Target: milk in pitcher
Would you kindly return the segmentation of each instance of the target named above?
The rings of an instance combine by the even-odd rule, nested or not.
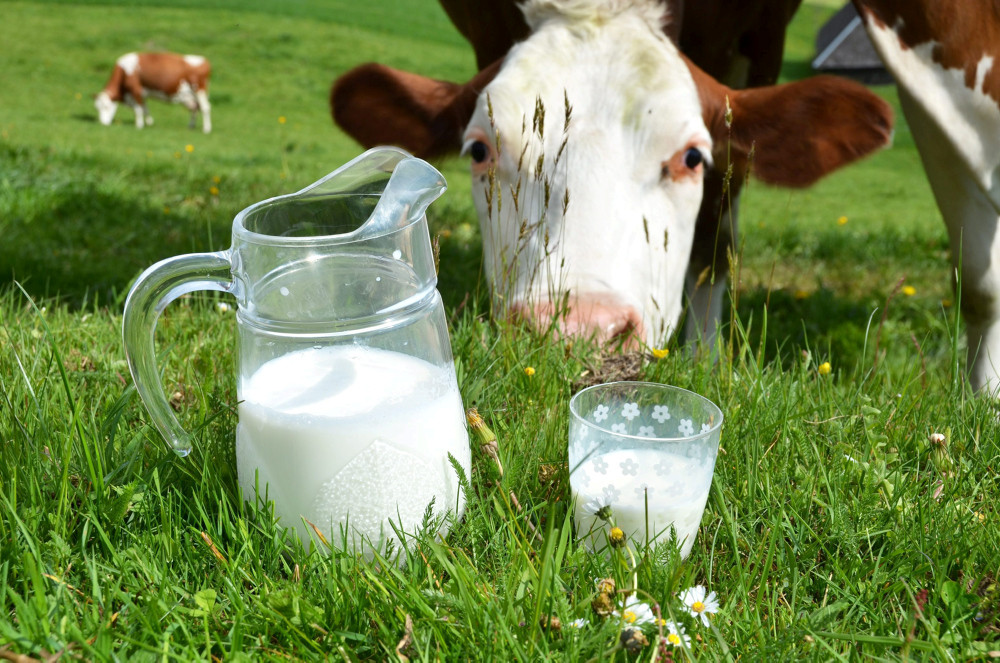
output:
[[[294,527],[305,546],[315,536],[303,519],[313,523],[335,547],[342,546],[342,530],[349,550],[363,550],[362,539],[382,548],[388,540],[398,540],[386,514],[397,528],[408,534],[417,530],[431,501],[436,516],[448,511],[460,514],[465,504],[449,454],[468,470],[472,461],[462,405],[452,366],[442,367],[405,354],[363,346],[330,346],[296,351],[266,362],[242,384],[236,440],[238,479],[246,498],[270,499],[283,527]]]

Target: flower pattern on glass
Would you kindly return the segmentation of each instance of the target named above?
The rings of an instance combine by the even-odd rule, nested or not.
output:
[[[637,403],[628,403],[623,407],[622,414],[623,417],[630,421],[639,415],[639,408]]]
[[[671,418],[668,406],[660,405],[656,405],[653,409],[652,417],[658,421],[659,423],[663,423]]]
[[[640,426],[638,432],[638,436],[645,437],[655,437],[654,428],[653,426]]]
[[[593,417],[595,422],[599,422],[603,421],[607,419],[610,408],[605,405],[598,405],[593,413]]]
[[[665,459],[661,459],[653,468],[656,473],[661,476],[665,476],[669,474],[671,470],[671,464]]]
[[[652,500],[654,489],[644,482],[643,484],[635,488],[635,493],[637,497],[640,501],[644,501],[647,499]]]
[[[621,494],[619,490],[614,487],[613,485],[609,484],[602,489],[603,500],[610,504],[618,500]]]
[[[632,458],[627,458],[619,464],[624,475],[637,475],[639,464]]]
[[[607,463],[603,457],[598,456],[593,460],[592,464],[595,471],[601,474],[606,474],[608,467]]]
[[[612,424],[611,429],[613,433],[622,434],[627,434],[626,424],[622,423],[618,423],[616,424]]]
[[[678,430],[681,435],[688,436],[693,435],[694,431],[693,423],[691,419],[681,419],[678,428]]]

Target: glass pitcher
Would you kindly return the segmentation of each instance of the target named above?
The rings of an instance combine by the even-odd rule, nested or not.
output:
[[[469,474],[471,453],[424,210],[447,188],[442,175],[428,164],[396,148],[374,148],[298,193],[272,198],[243,209],[234,219],[231,249],[169,258],[147,269],[134,284],[124,307],[123,335],[129,366],[140,396],[163,437],[182,457],[190,451],[191,441],[168,405],[155,362],[153,334],[159,313],[175,298],[197,289],[230,292],[237,298],[239,422],[236,431],[237,476],[246,499],[270,499],[283,527],[293,527],[307,546],[313,525],[333,544],[361,551],[397,539],[395,529],[411,534],[421,523],[430,503],[436,515],[463,512],[464,502],[450,456]]]

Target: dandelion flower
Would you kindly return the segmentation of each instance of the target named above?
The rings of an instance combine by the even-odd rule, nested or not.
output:
[[[906,296],[910,297],[916,295],[916,288],[910,285],[907,285],[902,288],[902,293]]]
[[[669,353],[669,348],[656,349],[658,348],[652,348],[651,351],[652,355],[657,359],[662,359],[666,357]]]
[[[840,216],[837,221],[838,225],[842,226],[847,224],[849,219],[845,216]]]
[[[667,633],[665,639],[667,643],[674,647],[681,646],[688,648],[690,647],[690,636],[686,635],[684,627],[673,622],[666,622]]]
[[[817,371],[821,375],[827,375],[831,373],[832,369],[830,362],[824,362],[818,366]]]
[[[221,177],[217,175],[215,176],[213,176],[212,181],[216,184],[222,183],[221,182]]]
[[[219,195],[219,191],[218,187],[214,186],[211,186],[209,190],[210,194],[214,196],[218,196]]]
[[[524,373],[529,377],[531,377],[535,375],[535,368],[531,366],[529,366],[524,368]]]
[[[625,544],[626,536],[623,530],[616,526],[611,528],[609,535],[609,540],[612,547],[621,547]]]
[[[613,614],[621,619],[628,624],[634,626],[639,626],[655,622],[655,617],[649,605],[632,596],[627,600],[620,613],[616,610]]]
[[[188,143],[185,147],[185,151],[189,153],[193,153],[194,149],[195,149],[193,145]]]
[[[714,591],[706,595],[706,588],[699,584],[684,591],[680,596],[680,600],[686,605],[689,610],[691,615],[702,622],[705,627],[709,625],[708,615],[718,613],[720,606]]]
[[[279,116],[278,119],[278,123],[284,125],[286,122],[287,121],[285,116]]]

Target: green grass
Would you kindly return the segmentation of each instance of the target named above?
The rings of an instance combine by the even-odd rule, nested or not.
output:
[[[613,378],[597,349],[580,342],[568,349],[540,335],[489,320],[479,267],[480,244],[463,161],[439,162],[452,188],[429,212],[432,233],[441,237],[441,279],[462,393],[498,435],[503,478],[478,454],[467,488],[467,511],[445,541],[414,539],[401,570],[338,552],[307,551],[285,539],[268,511],[239,498],[232,447],[235,422],[235,320],[208,295],[182,299],[164,312],[157,336],[164,384],[198,445],[182,460],[166,450],[132,389],[120,339],[122,297],[141,268],[167,256],[228,247],[231,217],[251,202],[301,188],[353,157],[360,150],[331,123],[326,99],[332,78],[353,65],[375,59],[439,78],[465,79],[473,70],[473,56],[433,1],[241,3],[217,0],[207,3],[3,3],[0,39],[5,81],[0,93],[0,565],[0,658],[54,654],[87,660],[397,659],[397,644],[413,660],[651,660],[651,648],[634,657],[616,648],[620,626],[593,616],[594,578],[610,576],[629,587],[624,558],[591,555],[573,541],[566,459],[568,399],[585,370]],[[635,376],[693,389],[718,403],[727,417],[712,490],[693,553],[683,563],[666,548],[635,550],[640,597],[658,602],[696,637],[674,660],[971,660],[1000,649],[999,425],[991,403],[972,397],[964,381],[964,342],[949,286],[948,244],[905,123],[899,120],[894,146],[803,191],[788,192],[751,183],[744,198],[736,312],[723,337],[732,341],[717,364],[693,359],[673,343],[666,359],[644,359]],[[103,84],[117,54],[149,46],[204,53],[213,59],[214,133],[188,132],[186,110],[152,102],[156,126],[138,132],[125,108],[110,129],[97,125],[90,98]],[[835,9],[826,1],[805,4],[789,36],[785,79],[802,75],[816,27]],[[717,593],[723,607],[707,630],[681,612],[677,593],[697,583]],[[932,431],[948,434],[944,450],[928,443]],[[895,289],[904,276],[912,297]],[[894,90],[877,90],[897,107]],[[553,615],[565,626],[545,629]]]

